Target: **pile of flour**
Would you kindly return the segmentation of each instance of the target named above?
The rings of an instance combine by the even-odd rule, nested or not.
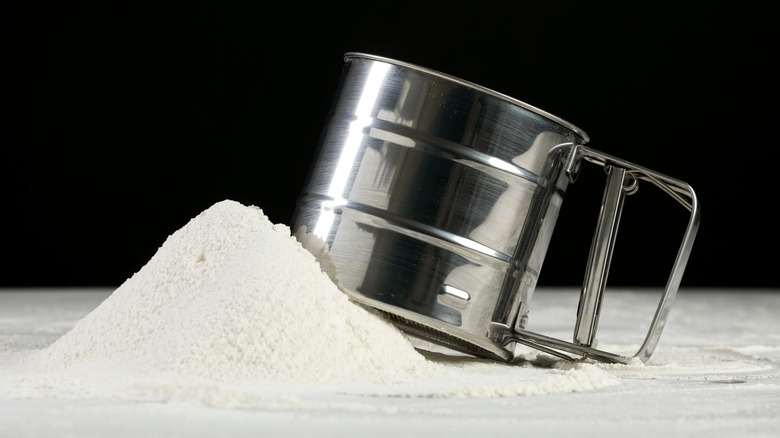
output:
[[[415,350],[405,336],[388,322],[350,301],[319,268],[314,258],[292,237],[288,226],[271,223],[261,209],[223,200],[207,209],[169,237],[149,261],[70,331],[35,357],[33,364],[42,370],[119,368],[137,375],[168,373],[178,376],[192,376],[214,381],[290,382],[321,382],[348,381],[387,382],[429,371],[433,365]]]
[[[378,315],[350,301],[323,272],[313,256],[291,235],[288,226],[271,223],[259,208],[224,200],[210,207],[166,239],[155,255],[136,273],[58,339],[44,348],[30,351],[20,367],[0,357],[0,390],[15,397],[100,398],[196,403],[213,406],[246,408],[276,406],[280,403],[297,403],[319,390],[397,397],[504,397],[587,391],[618,384],[619,380],[594,364],[530,360],[514,365],[482,359],[418,352],[403,333]]]

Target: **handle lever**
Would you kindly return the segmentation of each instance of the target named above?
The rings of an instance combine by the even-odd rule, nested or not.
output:
[[[601,305],[601,298],[606,285],[619,223],[625,198],[624,183],[627,173],[626,169],[608,165],[607,170],[608,177],[599,216],[590,251],[577,314],[577,320],[574,333],[574,342],[580,345],[591,346],[595,341],[595,337]]]
[[[681,281],[700,222],[700,210],[695,193],[688,184],[626,161],[580,145],[574,145],[567,163],[566,171],[573,182],[582,159],[605,167],[608,175],[600,213],[589,255],[587,267],[580,298],[573,338],[573,342],[562,341],[516,327],[512,341],[547,351],[556,352],[558,356],[568,358],[562,351],[606,362],[629,363],[636,359],[646,363],[656,348]],[[596,334],[601,306],[601,300],[606,284],[617,232],[625,196],[635,191],[639,180],[649,181],[678,201],[691,213],[682,242],[663,293],[644,341],[633,356],[625,356],[595,349]]]

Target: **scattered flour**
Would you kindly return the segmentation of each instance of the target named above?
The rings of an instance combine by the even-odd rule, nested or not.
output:
[[[183,401],[226,408],[302,404],[300,396],[314,390],[363,395],[402,397],[504,397],[587,391],[620,383],[618,378],[599,366],[585,363],[565,363],[549,360],[510,365],[493,361],[418,352],[402,332],[376,314],[351,302],[321,270],[314,257],[293,238],[287,225],[272,224],[259,208],[224,200],[205,210],[168,238],[149,262],[60,338],[44,348],[33,348],[16,363],[0,356],[0,392],[13,397],[108,398],[170,402]]]

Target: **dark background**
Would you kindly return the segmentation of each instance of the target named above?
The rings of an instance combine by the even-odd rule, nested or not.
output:
[[[777,31],[770,11],[746,2],[597,2],[549,1],[411,2],[249,3],[131,4],[40,3],[0,7],[3,64],[1,132],[2,256],[0,287],[118,286],[147,262],[167,236],[214,203],[227,198],[261,207],[273,222],[289,223],[340,75],[345,51],[359,51],[399,59],[448,73],[507,94],[563,118],[589,133],[592,147],[690,183],[696,189],[702,208],[702,223],[682,287],[778,287],[775,220],[778,94],[776,89]],[[688,213],[649,185],[627,201],[609,284],[658,287],[665,283]],[[594,167],[584,169],[579,181],[570,187],[539,284],[580,285],[603,183],[603,172]]]

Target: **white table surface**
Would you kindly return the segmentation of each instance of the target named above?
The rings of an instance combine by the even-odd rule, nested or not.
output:
[[[254,407],[216,408],[180,400],[162,401],[50,398],[24,396],[14,390],[15,368],[9,365],[12,355],[46,347],[72,328],[78,320],[96,308],[112,291],[103,289],[0,290],[0,381],[0,437],[45,436],[67,437],[246,436],[448,436],[614,436],[694,436],[709,437],[780,436],[780,291],[684,289],[679,293],[657,351],[641,373],[606,367],[621,383],[588,391],[506,397],[452,397],[434,398],[360,395],[359,391],[324,387],[297,395],[297,403],[286,403],[278,391],[279,402]],[[607,290],[599,331],[600,346],[629,346],[640,342],[645,330],[638,321],[649,321],[658,297],[654,291]],[[570,317],[576,310],[577,291],[539,289],[534,296],[531,329],[562,338],[571,337]]]

